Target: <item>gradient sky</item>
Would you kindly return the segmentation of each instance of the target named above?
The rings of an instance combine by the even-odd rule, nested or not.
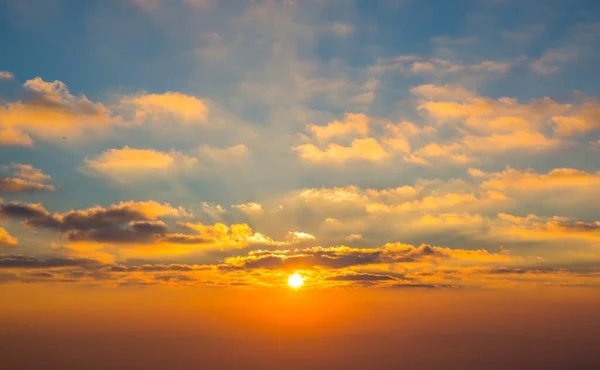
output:
[[[0,16],[0,290],[16,301],[0,310],[10,317],[36,317],[35,311],[20,310],[48,289],[70,301],[95,306],[83,297],[110,296],[116,308],[122,291],[161,296],[174,288],[181,303],[193,290],[216,304],[237,303],[237,294],[264,296],[267,302],[280,301],[268,291],[280,292],[292,272],[304,275],[303,297],[346,291],[348,302],[372,295],[376,311],[412,292],[428,291],[424,302],[449,302],[475,294],[479,297],[530,292],[554,299],[568,293],[575,304],[589,307],[600,282],[600,2],[591,0],[327,1],[134,0],[80,1],[52,0],[4,0]],[[311,306],[312,318],[338,316]],[[489,312],[490,302],[470,309]],[[251,320],[244,316],[223,313],[224,317]]]

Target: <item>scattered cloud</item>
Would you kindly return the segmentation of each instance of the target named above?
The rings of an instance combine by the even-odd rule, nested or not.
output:
[[[380,161],[388,158],[388,154],[378,141],[372,138],[365,139],[354,139],[349,146],[344,146],[337,144],[329,144],[325,149],[321,149],[312,144],[305,144],[297,146],[294,150],[298,152],[300,157],[306,161],[320,163],[341,163],[352,160]]]
[[[163,121],[170,117],[174,117],[185,123],[206,123],[208,114],[208,107],[205,102],[195,97],[177,92],[170,91],[162,94],[153,93],[149,94],[143,93],[132,96],[126,96],[122,98],[120,103],[125,108],[130,107],[134,110],[135,121],[139,122],[152,121]]]
[[[153,149],[137,149],[126,146],[120,149],[108,149],[98,156],[94,158],[84,160],[84,168],[119,182],[133,181],[146,179],[150,176],[173,174],[183,170],[189,169],[198,163],[198,159],[194,157],[190,157],[174,150],[167,152],[163,152]]]
[[[50,140],[61,140],[65,137],[74,138],[85,138],[87,133],[103,131],[110,125],[115,123],[109,108],[101,103],[92,102],[84,95],[76,96],[72,95],[66,85],[60,81],[47,82],[38,77],[27,81],[23,84],[26,94],[25,100],[4,103],[0,110],[0,131],[8,136],[1,141],[6,145],[14,145],[31,146],[33,141],[30,135]]]
[[[250,152],[247,146],[243,144],[240,144],[232,146],[223,148],[206,145],[199,147],[198,150],[199,158],[208,160],[212,162],[222,164],[226,164],[234,162],[238,162],[250,156]]]
[[[11,236],[4,228],[0,227],[0,246],[13,246],[17,244],[17,239]]]
[[[54,191],[55,187],[53,185],[45,183],[51,180],[51,176],[45,174],[39,169],[27,164],[13,163],[8,166],[4,166],[4,170],[12,170],[12,177],[4,178],[0,178],[0,193],[23,193],[41,191]]]
[[[9,81],[14,79],[14,75],[10,72],[6,71],[0,71],[0,81]]]

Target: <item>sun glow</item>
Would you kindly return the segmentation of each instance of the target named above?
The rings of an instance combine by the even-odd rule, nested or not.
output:
[[[288,285],[293,288],[296,289],[302,286],[304,281],[304,279],[300,274],[296,273],[295,273],[288,278]]]

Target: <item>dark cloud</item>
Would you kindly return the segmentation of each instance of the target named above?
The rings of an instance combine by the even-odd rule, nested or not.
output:
[[[92,241],[110,243],[146,243],[167,242],[181,244],[208,244],[214,242],[215,239],[185,234],[169,234],[167,226],[163,221],[155,220],[134,203],[127,203],[119,205],[114,205],[108,208],[97,207],[86,210],[75,210],[60,214],[50,214],[41,204],[28,204],[14,202],[0,204],[0,216],[24,219],[27,226],[54,230],[63,233],[69,241]]]
[[[160,276],[155,276],[155,280],[166,282],[185,282],[196,281],[196,279],[192,277],[185,275],[158,275]]]
[[[163,239],[166,242],[177,244],[213,244],[217,242],[215,238],[185,234],[181,234],[177,233],[178,234],[166,234]]]
[[[28,276],[40,278],[53,278],[55,275],[49,272],[36,272],[34,273],[28,274]]]
[[[361,265],[385,263],[411,263],[418,262],[428,259],[442,259],[451,257],[449,250],[427,245],[423,245],[419,247],[406,246],[402,248],[349,248],[345,247],[323,248],[312,248],[289,251],[263,251],[251,252],[248,256],[230,260],[235,265],[250,269],[262,268],[267,269],[293,269],[317,267],[323,267],[337,269]]]
[[[135,271],[144,272],[170,271],[192,271],[202,269],[202,266],[195,266],[179,264],[171,264],[167,265],[161,264],[144,264],[142,265],[129,266],[117,265],[113,265],[108,268],[109,271],[114,272],[137,272]]]
[[[10,203],[4,203],[0,204],[0,216],[12,218],[37,218],[48,217],[49,215],[48,211],[44,207],[39,204],[25,204],[14,202]]]
[[[591,223],[583,222],[560,222],[555,224],[565,231],[582,232],[600,232],[600,222]]]

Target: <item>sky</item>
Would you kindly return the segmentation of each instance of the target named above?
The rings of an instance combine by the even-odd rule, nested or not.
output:
[[[0,306],[0,325],[7,334],[0,337],[17,355],[33,346],[41,358],[58,350],[47,347],[52,335],[89,335],[110,329],[135,344],[140,330],[175,331],[182,342],[190,329],[196,341],[206,344],[203,335],[222,338],[225,349],[242,340],[237,360],[254,362],[257,368],[279,368],[294,355],[281,349],[258,361],[250,337],[268,343],[275,338],[297,341],[352,333],[357,336],[329,342],[337,351],[367,340],[366,350],[339,362],[322,351],[297,366],[362,369],[367,358],[389,359],[390,341],[428,356],[423,343],[441,346],[438,358],[456,353],[456,334],[471,347],[470,335],[490,334],[489,343],[521,343],[501,335],[539,335],[539,348],[571,348],[556,340],[575,340],[568,357],[587,361],[586,342],[597,337],[600,272],[600,3],[592,0],[329,0],[1,0],[0,27],[0,290],[10,303]],[[82,358],[55,355],[57,369],[94,363],[82,348]],[[305,284],[297,290],[287,286],[288,276],[300,273]],[[96,336],[88,347],[74,338],[69,343],[90,349],[106,345]],[[162,345],[159,338],[142,338],[141,349]],[[288,345],[311,351],[311,341]],[[186,351],[180,364],[199,360]],[[494,366],[509,366],[490,353]],[[173,366],[173,357],[155,361]],[[522,359],[518,345],[512,353]]]

